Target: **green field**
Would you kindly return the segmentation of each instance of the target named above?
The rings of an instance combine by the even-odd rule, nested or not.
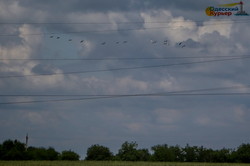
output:
[[[250,164],[245,164],[229,163],[231,164],[225,163],[178,163],[154,162],[128,162],[112,161],[103,162],[105,161],[98,162],[94,161],[93,162],[89,161],[43,161],[0,161],[0,166],[250,166]]]

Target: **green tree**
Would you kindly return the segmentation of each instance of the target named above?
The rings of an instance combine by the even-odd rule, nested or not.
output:
[[[214,159],[214,151],[211,149],[204,148],[203,146],[199,147],[197,149],[198,153],[197,151],[198,154],[197,159],[198,162],[212,162]]]
[[[118,152],[117,156],[120,160],[125,161],[137,161],[138,159],[137,149],[138,145],[136,142],[130,142],[130,143],[126,141],[127,142],[124,142]]]
[[[46,150],[47,157],[46,155],[47,159],[45,160],[52,160],[50,161],[54,160],[58,160],[59,156],[59,154],[54,148],[50,147]]]
[[[43,148],[28,147],[30,148],[26,149],[25,144],[20,142],[17,140],[5,140],[1,146],[0,144],[0,160],[58,160],[59,154],[54,148],[50,147],[48,149],[41,147]]]
[[[87,156],[86,156],[85,160],[96,160],[101,161],[108,160],[112,160],[113,155],[110,151],[109,148],[96,144],[97,145],[92,145],[92,146],[88,148],[87,152]]]
[[[152,156],[152,159],[155,161],[170,161],[168,162],[176,161],[177,157],[177,155],[175,153],[176,149],[172,147],[171,148],[166,144],[162,145],[158,145],[154,146],[151,148],[154,152]]]
[[[29,147],[27,150],[27,159],[30,160],[49,160],[53,161],[54,160],[58,160],[59,158],[59,154],[54,148],[50,147],[47,149],[42,147],[38,148],[33,147]]]
[[[229,161],[228,162],[232,163],[241,162],[238,160],[238,156],[236,150],[231,150],[230,153],[229,157]]]
[[[183,159],[187,162],[196,162],[198,161],[199,151],[197,146],[194,146],[192,147],[187,144],[185,148],[183,149],[184,153],[184,158],[186,159]]]
[[[1,143],[0,145],[0,160],[2,160],[3,152],[3,147]]]
[[[153,153],[152,157],[152,160],[155,161],[168,161],[167,157],[168,153],[168,145],[166,144],[162,145],[157,145],[152,147],[151,150],[155,152]]]
[[[119,150],[117,155],[116,156],[118,160],[127,161],[146,161],[150,160],[151,155],[150,154],[148,150],[149,149],[137,149],[138,145],[136,142],[126,142],[128,141],[124,142]]]
[[[250,144],[243,144],[239,146],[236,152],[237,152],[237,159],[241,162],[246,163],[250,163]]]
[[[25,158],[25,145],[22,143],[16,140],[12,141],[13,140],[7,140],[5,141],[4,141],[1,147],[1,152],[0,154],[2,154],[1,157],[2,160],[24,160]]]
[[[212,155],[212,159],[211,162],[217,162],[221,163],[232,162],[231,159],[231,154],[232,156],[231,150],[223,148],[224,149],[218,150],[213,151]]]
[[[184,161],[184,157],[182,148],[180,146],[176,145],[177,146],[172,146],[169,148],[170,150],[174,155],[174,161],[179,162],[183,162]]]
[[[139,149],[139,151],[138,149],[136,153],[137,157],[137,161],[149,161],[151,156],[148,150],[149,149]]]
[[[76,153],[70,150],[68,151],[62,151],[61,156],[60,155],[61,160],[66,160],[75,161],[79,160],[80,156]]]

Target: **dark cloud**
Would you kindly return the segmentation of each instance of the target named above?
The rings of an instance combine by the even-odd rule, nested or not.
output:
[[[53,67],[49,65],[37,64],[39,65],[34,66],[31,71],[36,74],[54,74],[55,72],[55,71],[54,67]]]
[[[249,129],[244,126],[249,126],[249,103],[246,96],[214,95],[206,95],[206,93],[249,92],[249,70],[248,59],[229,60],[214,62],[200,62],[205,61],[216,60],[216,56],[237,56],[249,54],[248,39],[249,26],[231,22],[235,17],[227,18],[227,23],[206,17],[203,9],[212,3],[219,4],[217,1],[184,1],[116,0],[108,0],[102,1],[88,0],[82,1],[78,0],[66,1],[57,0],[43,1],[26,0],[18,1],[1,1],[1,19],[5,22],[15,22],[20,24],[4,24],[1,28],[2,34],[16,34],[0,36],[0,54],[3,59],[0,63],[0,76],[18,75],[22,77],[0,79],[0,88],[1,94],[55,94],[81,95],[119,94],[142,94],[204,89],[220,87],[242,87],[221,91],[201,91],[205,95],[197,96],[132,97],[91,100],[85,100],[83,96],[39,97],[1,97],[1,102],[13,102],[8,105],[0,105],[0,123],[1,141],[10,138],[24,140],[26,133],[29,132],[32,146],[52,146],[60,150],[70,149],[75,150],[81,154],[92,144],[104,144],[116,151],[124,141],[137,141],[142,146],[147,147],[163,143],[184,145],[188,143],[210,147],[236,147],[249,137]],[[78,72],[78,74],[62,74],[46,76],[28,76],[35,74],[54,74],[63,73]],[[48,24],[55,23],[95,23],[97,24]],[[37,103],[16,104],[24,101],[40,101]],[[47,24],[22,24],[26,23],[42,22]],[[88,58],[93,60],[73,60],[77,58]],[[8,59],[29,59],[22,61]],[[51,102],[54,100],[62,100],[59,102]],[[164,44],[165,39],[168,43]]]
[[[132,1],[130,0],[125,1],[121,0],[111,0],[99,1],[85,0],[83,1],[79,0],[65,1],[63,4],[60,0],[46,1],[48,0],[42,1],[25,0],[20,2],[20,5],[25,7],[31,5],[34,9],[39,10],[44,10],[49,11],[54,13],[69,12],[81,12],[85,13],[90,12],[94,12],[98,11],[99,12],[116,11],[127,10],[130,8]]]

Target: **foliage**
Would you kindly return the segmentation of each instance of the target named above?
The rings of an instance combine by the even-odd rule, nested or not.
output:
[[[0,144],[0,160],[48,160],[52,161],[61,159],[60,158],[59,156],[63,156],[53,148],[52,147],[46,148],[41,147],[39,148],[34,147],[30,147],[26,149],[25,144],[22,143],[16,140],[12,141],[13,140],[7,140],[2,143],[4,144]],[[79,155],[76,154],[78,157],[79,160]]]
[[[123,161],[137,161],[136,153],[136,149],[138,146],[139,145],[135,142],[132,142],[130,143],[126,141],[126,142],[122,144],[117,155],[118,158]]]
[[[119,160],[126,161],[148,161],[150,157],[150,155],[147,149],[137,149],[138,145],[136,142],[130,142],[130,143],[126,141],[127,142],[124,142],[119,150],[118,155],[117,153],[117,157]]]
[[[154,146],[151,148],[154,152],[152,156],[152,160],[155,161],[172,161],[170,162],[175,161],[183,161],[183,154],[182,149],[178,146],[174,146],[176,147],[172,146],[170,147],[166,144],[162,145],[158,145]]]
[[[185,162],[216,163],[250,163],[250,144],[241,144],[238,148],[233,150],[224,148],[219,150],[208,149],[202,146],[191,146],[187,144],[184,148],[177,145],[175,146],[170,146],[166,144],[153,146],[151,149],[152,153],[151,155],[147,149],[138,149],[138,144],[135,142],[129,142],[125,141],[121,146],[117,154],[114,156],[107,146],[105,147],[97,144],[92,146],[87,149],[87,155],[85,159],[88,160],[104,161],[105,160],[118,160],[114,162],[125,161],[148,161],[147,163],[152,163],[149,161],[165,162],[176,162],[181,163]],[[25,145],[17,140],[5,140],[0,146],[0,160],[37,160],[41,161],[70,160],[79,160],[80,156],[72,151],[64,151],[61,153],[57,152],[53,147],[46,148],[42,147],[38,148],[34,147],[29,147],[26,149]],[[2,166],[2,165],[0,161],[0,164]]]
[[[113,155],[110,151],[109,148],[103,146],[96,144],[98,145],[92,145],[92,146],[88,148],[87,153],[87,155],[85,159],[88,160],[98,160],[96,161],[105,160],[111,160]]]
[[[1,147],[0,151],[1,149],[0,155],[1,153],[0,159],[3,160],[21,160],[25,159],[25,145],[22,143],[16,140],[12,141],[13,140],[6,140],[6,142],[5,140],[1,146]]]
[[[61,161],[62,160],[66,160],[75,161],[79,160],[80,156],[76,153],[70,150],[68,151],[62,151],[61,155],[60,156]]]
[[[151,156],[148,150],[149,149],[138,149],[136,155],[137,153],[137,161],[149,161]]]
[[[197,146],[194,146],[192,147],[187,144],[185,148],[183,149],[184,153],[184,161],[187,162],[198,162],[198,160],[199,150]]]
[[[40,147],[42,148],[29,147],[27,150],[27,159],[32,160],[49,160],[53,161],[54,160],[58,160],[59,154],[60,153],[56,152],[54,148],[50,147],[48,149],[44,148]]]
[[[250,163],[250,144],[243,144],[238,148],[237,153],[237,158],[239,162],[246,163]]]
[[[114,161],[52,161],[54,162],[48,161],[0,161],[0,165],[3,166],[250,166],[250,164],[246,164],[232,163],[231,164],[227,163],[190,163],[162,162],[142,162]]]

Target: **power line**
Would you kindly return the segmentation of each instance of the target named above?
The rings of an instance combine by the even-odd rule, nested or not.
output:
[[[31,24],[38,25],[55,25],[59,24],[60,25],[71,24],[75,25],[80,24],[78,25],[95,24],[93,25],[100,24],[114,24],[113,22],[88,22],[84,21],[86,22],[0,22],[0,25],[20,25],[27,24],[33,25]],[[174,23],[178,23],[183,22],[181,23],[189,22],[202,23],[206,20],[174,20],[176,21],[170,20],[160,20],[156,21],[129,21],[119,22],[115,22],[115,24],[162,24]],[[223,23],[224,22],[246,22],[250,21],[250,19],[236,19],[238,20],[231,19],[233,20],[227,19],[216,19],[212,20],[208,20],[210,21],[214,21]]]
[[[186,90],[176,91],[162,92],[156,93],[142,94],[145,95],[158,95],[175,94],[194,94],[194,92],[209,92],[225,90],[230,90],[243,89],[250,88],[250,84],[246,84],[248,85],[240,86],[234,86],[220,87],[212,88],[198,89]],[[76,95],[70,94],[45,94],[47,95],[39,94],[40,95],[34,94],[0,94],[0,97],[100,97],[117,96],[126,96],[124,95],[117,95],[119,94],[113,95],[102,94],[100,95],[84,95],[74,94]],[[214,92],[213,94],[215,94]],[[139,95],[141,95],[140,93]]]
[[[212,91],[229,90],[240,89],[249,88],[250,84],[248,85],[242,86],[238,86],[218,87],[214,88],[198,89],[187,90],[177,91],[164,92],[156,93],[133,94],[126,94],[106,95],[64,95],[50,95],[52,94],[46,95],[0,95],[0,97],[85,97],[83,98],[74,98],[60,99],[40,100],[25,101],[13,102],[4,102],[0,103],[0,105],[24,104],[40,103],[49,102],[56,102],[77,101],[91,100],[106,99],[120,98],[131,97],[161,97],[182,96],[231,96],[243,96],[250,95],[249,91],[244,93],[228,92],[214,92]],[[198,92],[204,92],[202,93],[196,93]]]
[[[223,59],[209,60],[203,61],[189,62],[177,63],[171,64],[155,65],[147,66],[129,67],[119,68],[103,69],[95,70],[77,71],[68,72],[58,73],[48,73],[38,74],[20,75],[16,75],[0,76],[1,79],[8,78],[18,78],[25,77],[42,76],[46,76],[63,75],[81,74],[91,73],[106,72],[116,71],[129,70],[143,69],[152,68],[173,67],[174,66],[179,66],[195,64],[199,64],[217,62],[229,61],[233,60],[246,59],[250,58],[248,55],[247,57],[243,57],[231,58]]]
[[[172,29],[181,28],[185,28],[185,26],[161,26],[159,27],[147,27],[133,28],[115,29],[96,30],[75,31],[64,32],[60,32],[42,33],[27,34],[23,34],[21,35],[27,36],[27,35],[31,36],[46,35],[52,35],[69,34],[77,34],[92,33],[96,33],[111,32],[128,31],[148,30],[161,29]],[[218,21],[214,23],[206,22],[205,26],[215,25],[224,24],[244,23],[249,23],[250,20],[238,21],[236,20],[232,22],[231,20],[223,22],[218,22]],[[20,35],[21,34],[0,34],[0,37],[16,37]],[[61,24],[59,23],[46,23],[49,24]],[[83,24],[85,23],[70,23],[73,24]],[[14,23],[8,23],[11,24],[16,24]],[[38,23],[32,23],[35,24],[40,24]],[[45,23],[39,23],[42,24],[47,24]],[[18,24],[22,24],[20,23],[15,23]],[[85,24],[90,24],[91,23],[87,23]],[[189,21],[187,22],[191,22],[193,21]],[[63,24],[65,23],[60,23]],[[109,24],[111,23],[106,23]],[[4,24],[3,22],[2,24]],[[30,24],[32,24],[31,22]],[[69,22],[68,24],[70,24]],[[96,24],[98,24],[97,22]],[[100,24],[102,24],[101,22]]]
[[[129,97],[152,97],[177,96],[223,96],[250,95],[250,93],[200,93],[196,93],[199,92],[208,92],[222,90],[229,90],[245,88],[250,86],[250,85],[246,85],[244,86],[245,87],[241,86],[219,87],[215,88],[200,89],[188,90],[177,91],[167,92],[156,93],[140,94],[136,94],[116,95],[0,95],[0,97],[85,97],[83,98],[58,99],[48,100],[36,100],[30,101],[10,102],[6,102],[0,103],[1,105],[22,104],[52,102],[56,102],[77,101],[91,100],[104,99],[120,98]]]
[[[83,58],[35,58],[25,59],[15,58],[11,59],[7,58],[0,58],[0,60],[13,61],[114,61],[121,61],[126,60],[130,61],[139,60],[161,60],[178,59],[202,59],[219,58],[228,58],[241,57],[250,56],[250,55],[237,55],[233,56],[202,56],[204,57],[198,56],[190,56],[172,57],[174,56],[166,57],[145,57],[139,58],[134,57],[120,58]]]
[[[105,96],[93,97],[77,98],[63,99],[45,100],[37,100],[29,101],[11,102],[4,102],[0,103],[0,105],[4,105],[23,104],[31,104],[38,103],[53,102],[57,102],[76,101],[92,100],[105,99],[121,98],[134,97],[161,97],[180,96],[218,96],[242,96],[242,95],[246,96],[250,95],[250,93],[175,93],[171,94],[171,93],[169,94],[140,94],[122,95],[115,95]]]
[[[147,27],[139,28],[135,28],[119,29],[114,29],[98,30],[93,30],[77,31],[60,32],[50,32],[44,33],[22,34],[24,36],[32,36],[49,35],[54,35],[71,34],[76,34],[93,33],[98,33],[111,32],[115,32],[130,31],[147,30],[162,29],[169,28],[173,28],[169,26],[165,27],[151,27],[145,28]],[[20,36],[20,34],[0,34],[0,37],[16,37]],[[183,26],[178,26],[181,27]]]
[[[134,28],[118,29],[113,29],[97,30],[93,30],[77,31],[60,32],[50,32],[44,33],[22,34],[24,36],[32,36],[49,35],[54,35],[71,34],[77,34],[94,33],[101,33],[110,32],[114,32],[131,31],[148,30],[160,29],[173,28],[172,26],[165,26],[163,27],[152,27]],[[20,34],[0,34],[0,37],[15,37],[20,36]],[[182,26],[177,26],[179,27],[174,27],[174,29],[180,27],[184,27]]]

